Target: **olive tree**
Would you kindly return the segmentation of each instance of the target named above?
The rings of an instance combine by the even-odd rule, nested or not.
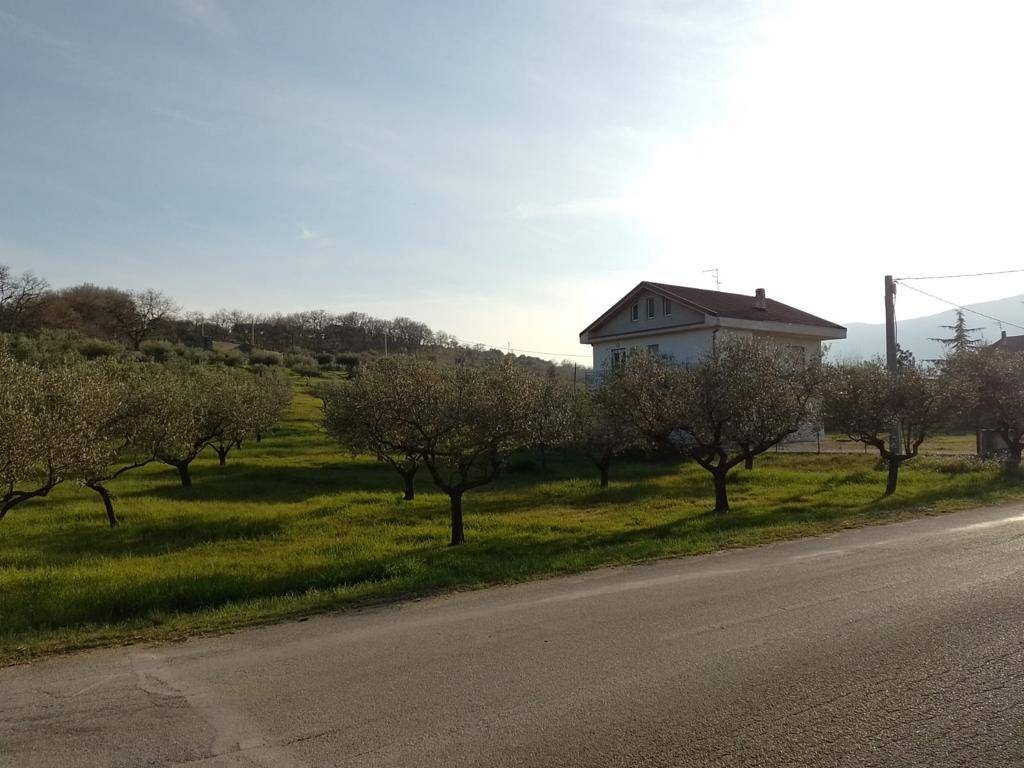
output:
[[[711,474],[715,493],[715,513],[730,511],[726,483],[730,470],[742,463],[747,463],[799,430],[802,425],[815,417],[815,400],[820,378],[820,366],[816,360],[800,363],[779,346],[756,337],[725,336],[695,364],[683,367],[649,354],[630,355],[620,373],[624,403],[636,428],[644,435],[690,458]]]
[[[611,463],[614,457],[628,450],[645,446],[647,442],[631,419],[629,413],[629,404],[625,399],[627,391],[617,370],[610,373],[601,387],[593,389],[582,388],[575,390],[568,405],[570,417],[570,442],[585,454],[598,470],[601,488],[608,488]]]
[[[1019,470],[1024,446],[1024,356],[995,347],[955,354],[942,363],[942,379],[949,394],[951,404],[957,415],[977,427],[994,430],[1002,439],[1006,449],[1004,469],[1011,472]]]
[[[419,436],[422,459],[436,486],[448,495],[450,504],[452,546],[464,544],[463,497],[466,492],[493,482],[499,475],[510,453],[531,445],[539,381],[507,358],[500,363],[478,364],[463,363],[446,365],[431,363],[425,365],[420,381],[425,397],[424,405],[405,417]]]
[[[0,354],[0,519],[16,505],[31,498],[44,496],[63,480],[59,471],[59,462],[49,461],[41,432],[43,428],[38,407],[42,388],[42,372],[33,366],[17,361],[5,354]]]
[[[531,410],[532,418],[532,440],[538,452],[541,471],[547,471],[547,454],[550,447],[565,444],[570,436],[573,426],[573,418],[574,394],[572,385],[551,375],[537,381],[535,389],[535,403]]]
[[[279,423],[292,402],[292,387],[287,374],[278,369],[265,369],[256,373],[256,383],[255,396],[251,403],[252,436],[260,443],[264,436]]]
[[[259,442],[265,433],[278,422],[290,401],[291,391],[286,375],[278,371],[253,373],[225,368],[219,388],[213,395],[217,401],[216,408],[222,418],[220,430],[208,442],[217,455],[220,466],[224,466],[231,450],[242,445],[245,440],[253,437]]]
[[[187,465],[209,445],[217,455],[220,466],[225,466],[229,453],[249,438],[255,438],[258,442],[281,418],[291,399],[291,388],[286,373],[272,370],[253,372],[226,367],[194,368],[184,375],[192,374],[192,398],[183,425],[192,433],[179,443],[177,468],[186,468],[183,478],[187,476]]]
[[[323,404],[323,425],[329,435],[354,454],[369,453],[395,470],[403,480],[405,501],[415,498],[415,477],[420,467],[423,449],[423,432],[417,427],[426,423],[426,409],[430,392],[423,384],[435,370],[433,364],[423,359],[406,356],[392,356],[363,367],[356,378],[334,382],[321,388],[320,394]]]
[[[237,377],[248,375],[244,372],[218,366],[195,366],[182,364],[164,366],[163,386],[153,395],[160,399],[160,406],[167,415],[168,435],[156,454],[158,460],[177,469],[182,487],[191,487],[190,465],[212,442],[230,433],[238,417],[234,394],[238,385]]]
[[[941,389],[937,378],[911,362],[901,365],[895,374],[891,373],[880,360],[831,366],[827,373],[823,401],[825,419],[831,428],[843,432],[851,439],[875,448],[888,471],[885,496],[893,495],[897,487],[899,470],[902,464],[916,457],[924,440],[939,424],[943,416]],[[893,435],[898,436],[899,446],[893,445]]]
[[[88,426],[98,448],[91,463],[81,467],[79,481],[100,496],[110,525],[114,526],[118,524],[108,483],[124,474],[152,463],[167,441],[172,438],[175,421],[172,414],[167,411],[168,399],[159,396],[160,387],[165,386],[163,366],[120,363],[107,360],[92,364],[105,378],[108,395],[113,396],[106,400],[106,410],[96,413],[97,419]]]
[[[109,434],[116,429],[114,425],[123,415],[123,385],[111,372],[112,366],[104,363],[84,363],[51,366],[43,369],[1,358],[0,363],[0,449],[0,519],[11,509],[27,500],[46,496],[61,483],[71,480],[83,481],[111,459]]]

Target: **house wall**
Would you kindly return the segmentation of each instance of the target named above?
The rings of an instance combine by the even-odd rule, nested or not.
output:
[[[592,340],[607,336],[644,331],[701,322],[706,318],[703,314],[673,302],[671,317],[663,315],[662,296],[649,292],[644,292],[638,298],[640,313],[638,321],[631,321],[631,302],[590,334]],[[646,312],[646,302],[649,297],[655,299],[655,318],[648,318]]]
[[[620,349],[645,351],[649,344],[658,344],[658,353],[679,364],[694,363],[712,349],[712,345],[731,335],[743,337],[762,336],[783,347],[799,347],[803,350],[804,360],[809,362],[821,354],[821,339],[792,334],[758,333],[750,330],[700,327],[685,331],[669,329],[662,330],[652,329],[650,333],[612,341],[593,341],[595,383],[599,382],[601,374],[611,367],[613,350]],[[816,422],[803,423],[798,432],[786,441],[813,441],[823,436],[823,426]]]
[[[659,354],[674,362],[682,364],[696,362],[707,352],[711,350],[716,330],[705,326],[687,330],[675,329],[649,329],[650,332],[613,340],[593,340],[593,366],[595,371],[601,371],[611,364],[613,350],[620,349],[645,351],[650,344],[657,344]],[[811,361],[821,354],[821,340],[812,337],[769,333],[755,333],[751,331],[725,328],[719,328],[716,335],[719,340],[731,335],[748,337],[754,335],[762,336],[781,346],[803,348],[805,361]]]
[[[593,364],[595,372],[605,371],[611,364],[613,350],[620,349],[645,351],[650,344],[658,344],[658,354],[665,356],[670,360],[681,364],[696,362],[700,357],[711,349],[715,330],[704,326],[687,331],[673,329],[651,330],[651,332],[632,337],[610,341],[593,340]]]
[[[822,343],[820,339],[799,335],[792,335],[772,333],[758,334],[757,335],[766,337],[773,343],[788,347],[801,347],[804,351],[804,359],[808,362],[820,357]]]

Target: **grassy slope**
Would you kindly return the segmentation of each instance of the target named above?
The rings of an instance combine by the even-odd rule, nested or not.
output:
[[[625,462],[613,468],[613,486],[601,492],[588,465],[558,462],[547,475],[511,472],[496,485],[466,496],[467,546],[447,549],[447,502],[422,477],[416,502],[401,502],[397,475],[370,459],[342,456],[317,429],[318,401],[300,394],[288,422],[273,435],[232,455],[223,470],[209,454],[196,463],[193,489],[177,488],[174,470],[156,465],[123,477],[114,488],[123,525],[107,529],[98,497],[72,485],[14,510],[0,526],[0,664],[46,653],[139,639],[161,639],[240,626],[371,599],[455,587],[470,587],[647,558],[751,545],[915,514],[946,510],[1024,496],[1024,489],[999,478],[991,468],[924,460],[907,466],[896,498],[879,500],[884,478],[868,456],[766,455],[752,472],[738,471],[730,492],[735,511],[726,517],[707,514],[711,490],[706,474],[691,464]]]

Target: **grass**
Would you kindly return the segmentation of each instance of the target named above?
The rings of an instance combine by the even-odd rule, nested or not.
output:
[[[976,436],[972,433],[955,433],[953,434],[943,434],[929,435],[921,446],[921,453],[926,454],[944,454],[948,455],[963,454],[974,454],[976,450]],[[866,448],[860,443],[854,441],[844,434],[835,433],[827,435],[827,441],[849,450],[857,450],[868,453],[872,453],[876,450],[870,447]]]
[[[1000,477],[993,467],[962,459],[919,458],[904,469],[896,497],[881,499],[884,477],[870,456],[768,454],[751,471],[737,470],[729,491],[734,511],[726,516],[708,514],[712,489],[707,475],[691,463],[631,461],[613,465],[612,486],[602,492],[589,465],[558,458],[547,473],[511,471],[495,485],[466,495],[468,545],[448,549],[448,499],[434,491],[423,472],[416,502],[402,502],[399,477],[370,458],[343,456],[318,430],[319,402],[300,393],[286,423],[271,436],[232,455],[223,469],[210,454],[196,462],[192,489],[178,488],[175,470],[157,465],[123,477],[113,488],[122,526],[107,529],[98,497],[73,485],[15,509],[0,526],[0,663],[9,664],[49,653],[140,640],[162,640],[218,631],[381,599],[506,582],[664,556],[697,554],[1024,497],[1024,486]]]

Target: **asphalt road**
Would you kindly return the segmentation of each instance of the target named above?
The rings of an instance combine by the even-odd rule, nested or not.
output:
[[[496,766],[1024,766],[1024,505],[968,512],[717,555],[669,561],[328,616],[178,644],[97,651],[0,671],[0,766],[90,766]]]

